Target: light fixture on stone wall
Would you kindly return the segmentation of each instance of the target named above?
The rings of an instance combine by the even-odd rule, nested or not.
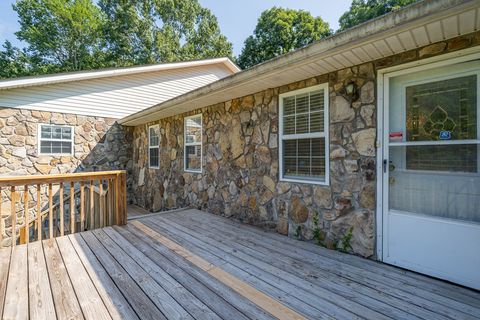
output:
[[[356,83],[352,81],[349,81],[348,83],[344,85],[342,92],[344,96],[350,103],[354,102],[359,98],[358,87]]]

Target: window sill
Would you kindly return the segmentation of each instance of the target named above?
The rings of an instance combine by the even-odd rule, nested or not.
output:
[[[200,173],[201,175],[202,171],[203,170],[184,170],[184,172],[189,173]]]
[[[71,153],[38,153],[39,156],[46,156],[59,157],[63,157],[68,156],[72,157],[75,155]]]
[[[312,180],[297,178],[282,177],[278,180],[282,182],[299,183],[305,184],[316,185],[329,186],[329,182],[328,180],[324,181],[319,181],[321,180],[315,181],[317,180]]]

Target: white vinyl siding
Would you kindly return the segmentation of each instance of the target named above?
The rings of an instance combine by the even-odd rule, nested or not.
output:
[[[190,172],[202,172],[202,115],[201,115],[197,115],[185,118],[184,131],[184,139],[185,143],[184,156],[184,165],[185,171]]]
[[[148,150],[149,168],[155,169],[159,169],[160,155],[160,138],[159,125],[153,125],[155,126],[150,126],[148,130],[149,136],[148,143],[149,143],[148,147],[150,148]]]
[[[38,149],[40,155],[73,155],[74,135],[74,129],[72,126],[58,125],[42,124],[38,124]]]
[[[137,74],[53,84],[11,89],[0,91],[0,108],[14,108],[104,117],[119,119],[177,96],[220,79],[232,73],[224,66],[200,66],[194,67],[159,71]]]
[[[329,159],[328,154],[328,84],[323,84],[317,86],[290,92],[280,95],[280,146],[279,150],[280,156],[280,179],[286,181],[319,184],[328,184]]]

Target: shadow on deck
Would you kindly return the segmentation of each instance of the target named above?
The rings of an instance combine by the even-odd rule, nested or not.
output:
[[[138,218],[121,227],[109,227],[0,250],[0,314],[5,319],[62,319],[66,318],[107,319],[324,319],[330,318],[351,319],[475,319],[480,317],[480,293],[468,289],[372,261],[322,248],[196,210],[185,210]]]

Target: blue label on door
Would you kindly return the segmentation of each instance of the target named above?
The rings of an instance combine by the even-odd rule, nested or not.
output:
[[[449,131],[440,131],[439,138],[441,140],[450,140],[451,138],[451,132]]]

